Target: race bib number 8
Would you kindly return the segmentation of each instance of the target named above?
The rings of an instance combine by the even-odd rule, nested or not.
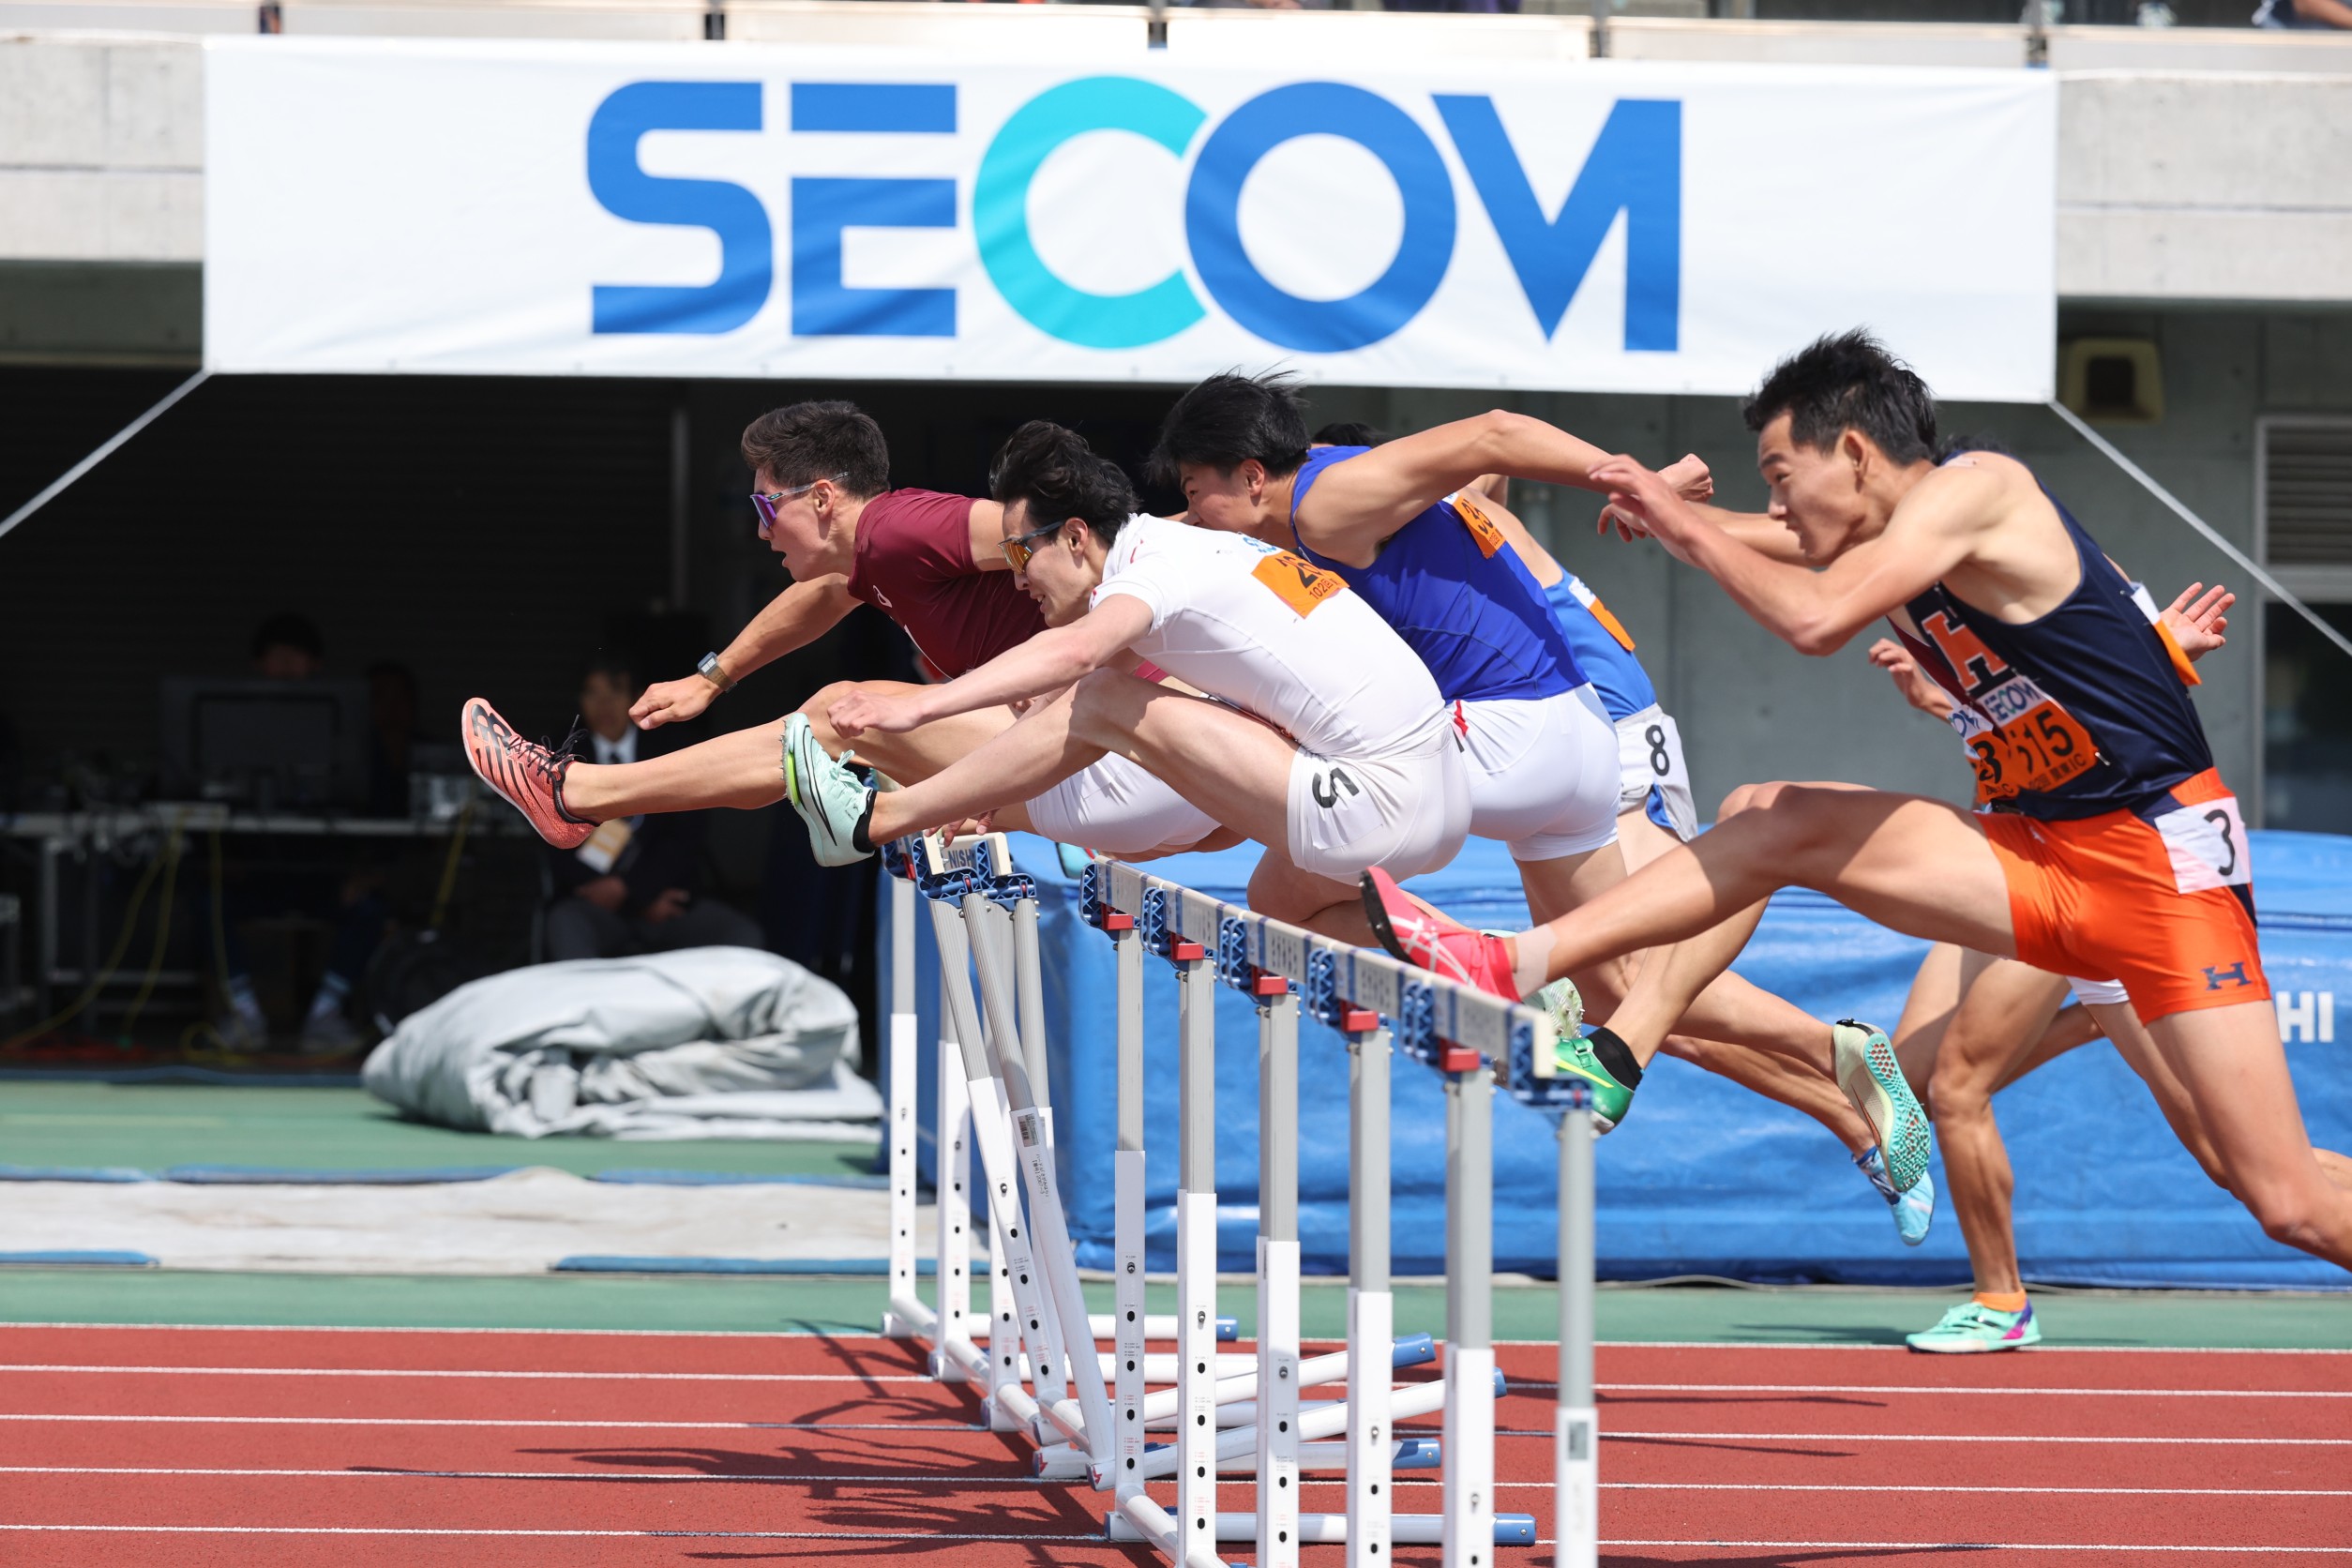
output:
[[[1346,584],[1336,573],[1319,569],[1302,558],[1288,551],[1276,550],[1262,557],[1251,575],[1303,617],[1345,589]]]
[[[2181,807],[2151,819],[2165,842],[2179,891],[2185,894],[2219,887],[2251,884],[2252,877],[2245,827],[2235,796],[2224,796],[2219,799]]]

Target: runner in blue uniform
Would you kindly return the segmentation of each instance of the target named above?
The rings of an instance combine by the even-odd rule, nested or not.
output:
[[[1455,713],[1470,765],[1471,833],[1509,845],[1532,912],[1569,912],[1625,879],[1625,862],[1618,846],[1619,745],[1603,704],[1516,549],[1466,487],[1490,472],[1588,489],[1607,454],[1539,420],[1500,411],[1371,447],[1311,446],[1297,394],[1284,378],[1220,375],[1190,390],[1167,415],[1153,460],[1162,477],[1182,485],[1193,522],[1286,548],[1346,580],[1421,656]],[[1885,1126],[1882,1100],[1911,1104],[1899,1072],[1880,1076],[1864,1064],[1868,1030],[1823,1024],[1778,998],[1726,974],[1700,992],[1681,1020],[1684,1031],[1788,1056],[1847,1083],[1858,1070]],[[1626,993],[1634,971],[1628,958],[1610,958],[1569,977],[1605,1013]],[[1627,1097],[1579,1040],[1564,1030],[1559,1065],[1621,1095],[1600,1108],[1612,1122]],[[1698,498],[1711,492],[1703,465],[1692,460],[1667,473]],[[1300,902],[1319,909],[1334,902],[1327,888],[1301,886]]]

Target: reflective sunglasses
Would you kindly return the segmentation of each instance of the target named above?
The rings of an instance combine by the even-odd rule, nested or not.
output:
[[[1035,552],[1033,542],[1060,533],[1062,524],[1056,523],[1036,529],[1014,538],[1003,540],[1001,547],[1006,560],[1015,572],[1025,572]]]
[[[818,479],[803,485],[774,492],[753,492],[750,498],[759,519],[758,535],[762,541],[769,540],[771,527],[776,520],[778,504],[808,492],[827,479]],[[830,482],[837,484],[846,478],[845,474],[829,476]]]

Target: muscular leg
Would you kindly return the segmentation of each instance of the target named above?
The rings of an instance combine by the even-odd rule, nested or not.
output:
[[[1519,939],[1540,944],[1547,978],[1597,959],[1672,942],[1675,950],[1648,964],[1609,1025],[1633,1049],[1652,1051],[1743,943],[1770,893],[1788,885],[1811,886],[1892,929],[2006,956],[2013,950],[2006,882],[1982,830],[1967,812],[1935,800],[1845,786],[1773,784],[1739,792],[1739,806],[1699,840],[1672,852],[1581,910]]]
[[[564,805],[573,814],[590,821],[716,807],[756,808],[774,804],[784,795],[780,761],[780,722],[771,722],[729,733],[671,753],[633,763],[611,765],[574,762],[564,776]],[[860,737],[854,747],[862,759],[901,783],[929,777],[1010,727],[1014,717],[1008,710],[997,708],[959,716],[899,734],[874,733]],[[845,746],[823,717],[834,701],[852,688],[850,682],[821,688],[804,707],[820,740],[836,755]],[[860,683],[865,690],[907,690],[906,683]]]
[[[1829,1076],[1817,1068],[1794,1065],[1786,1056],[1695,1035],[1685,1018],[1683,1028],[1666,1039],[1661,1049],[1814,1118],[1841,1141],[1851,1155],[1874,1147],[1868,1127]],[[1637,809],[1619,816],[1620,848],[1630,873],[1680,847],[1681,842]],[[1790,1003],[1726,971],[1718,978],[1709,994],[1759,1020],[1765,1007],[1793,1010]],[[1817,1040],[1820,1032],[1818,1022],[1808,1018]]]
[[[2173,1132],[2212,1181],[2226,1191],[2231,1185],[2186,1085],[2169,1066],[2128,1003],[2094,1004],[2088,1010],[2126,1063],[2147,1084]],[[2340,1188],[2352,1187],[2352,1161],[2335,1151],[2314,1148],[2314,1154],[2330,1184]]]
[[[1907,1068],[1922,1054],[1933,1056],[1923,1100],[1934,1119],[1945,1166],[1944,1199],[1962,1229],[1979,1292],[2004,1294],[2022,1290],[2012,1221],[2013,1173],[1989,1101],[2013,1062],[2034,1051],[2065,997],[2066,981],[2021,963],[1942,946],[1929,956],[1907,1009],[1896,1047]]]
[[[2183,1087],[2198,1111],[2215,1158],[2230,1187],[2272,1238],[2352,1269],[2352,1192],[2331,1182],[2308,1140],[2270,1003],[2265,1001],[2171,1014],[2148,1026],[2157,1055]]]

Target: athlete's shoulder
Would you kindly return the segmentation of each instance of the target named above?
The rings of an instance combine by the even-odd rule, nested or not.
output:
[[[1938,532],[1975,533],[1992,529],[2012,519],[2024,505],[2043,503],[2043,493],[2031,471],[2013,457],[1987,451],[1965,451],[1949,458],[1922,476],[1902,496],[1895,517]]]

